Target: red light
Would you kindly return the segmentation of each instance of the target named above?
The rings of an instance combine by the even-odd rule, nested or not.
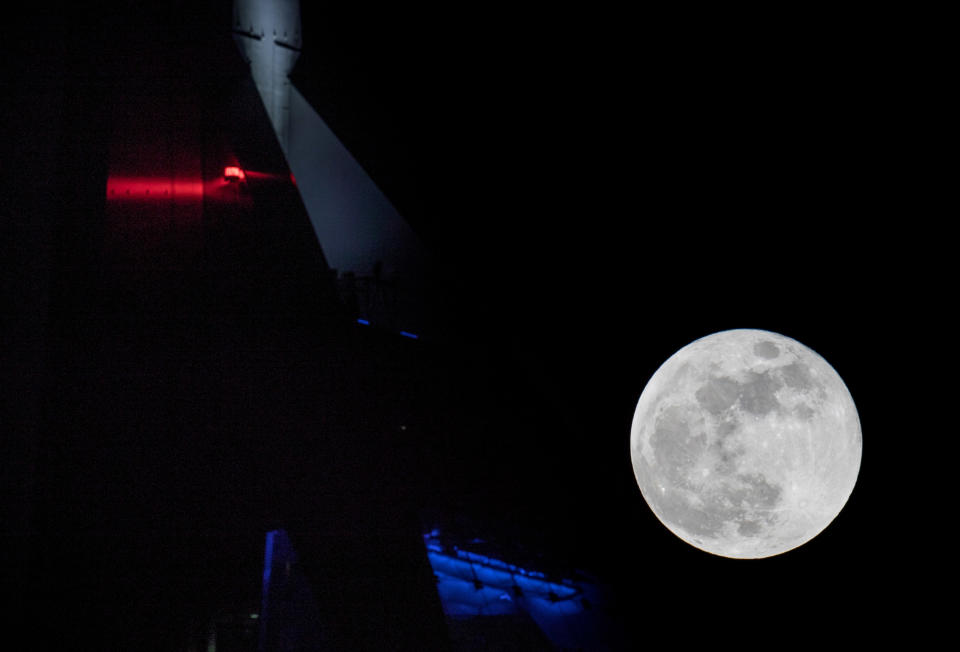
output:
[[[244,180],[245,176],[243,170],[236,166],[229,166],[224,168],[224,180],[231,182],[236,182]]]
[[[131,177],[109,176],[107,182],[107,199],[112,200],[148,200],[152,201],[163,200],[197,199],[203,197],[203,182],[198,179],[172,178],[166,177]]]

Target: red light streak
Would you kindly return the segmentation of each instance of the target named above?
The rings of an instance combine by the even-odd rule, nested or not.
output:
[[[275,180],[282,177],[276,174],[265,172],[260,172],[249,170],[242,170],[245,180]]]
[[[269,173],[252,171],[248,172],[237,166],[226,166],[224,170],[224,177],[213,180],[209,180],[143,176],[109,176],[107,180],[106,194],[107,200],[118,201],[198,200],[211,193],[216,193],[239,182],[245,182],[248,178],[254,180],[271,180],[282,179],[280,175]],[[291,173],[291,182],[296,183]]]
[[[190,199],[203,198],[203,182],[199,180],[189,180],[149,177],[109,177],[107,181],[107,198],[113,200],[130,200],[184,198]]]

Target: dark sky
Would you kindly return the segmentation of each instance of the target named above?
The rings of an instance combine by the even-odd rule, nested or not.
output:
[[[489,442],[474,443],[477,467],[492,466],[492,484],[476,488],[493,514],[536,525],[562,558],[584,558],[634,588],[637,610],[678,625],[677,608],[696,611],[691,620],[722,628],[748,614],[768,634],[798,611],[821,634],[820,617],[861,605],[873,610],[903,609],[904,568],[897,549],[877,529],[898,529],[900,500],[884,479],[901,419],[890,408],[905,383],[891,379],[891,369],[909,368],[911,357],[894,343],[934,316],[941,276],[916,260],[928,229],[911,192],[912,172],[903,168],[903,131],[894,127],[904,91],[892,81],[897,49],[871,31],[869,17],[836,13],[762,17],[651,10],[628,16],[616,8],[454,10],[444,15],[398,7],[383,13],[355,6],[304,9],[304,55],[294,75],[328,121],[423,236],[439,259],[459,301],[450,303],[463,353],[495,388],[469,407],[488,420]],[[829,529],[803,548],[768,562],[730,562],[684,547],[652,518],[633,482],[628,450],[629,427],[636,401],[652,371],[679,347],[710,332],[737,327],[771,329],[799,340],[823,355],[843,377],[859,408],[865,443],[859,483],[846,509]]]
[[[459,429],[446,450],[427,456],[450,468],[436,475],[435,503],[523,533],[559,561],[591,568],[620,589],[641,622],[660,621],[681,641],[692,627],[718,628],[716,638],[743,637],[747,621],[768,635],[799,627],[817,639],[858,605],[873,613],[909,612],[898,528],[904,517],[889,479],[903,420],[890,412],[904,381],[890,373],[913,364],[898,342],[932,318],[940,277],[917,262],[916,247],[927,236],[925,222],[906,209],[914,195],[906,189],[898,133],[890,131],[889,54],[862,34],[860,18],[841,16],[770,17],[761,27],[744,17],[649,11],[628,15],[612,8],[533,10],[511,6],[435,11],[304,3],[304,51],[293,80],[428,244],[442,285],[442,330],[418,343],[415,357],[441,389],[431,395],[445,402],[425,422]],[[676,349],[710,332],[741,327],[773,330],[794,338],[822,354],[842,376],[859,408],[865,445],[860,478],[847,508],[830,528],[803,548],[764,562],[739,562],[709,556],[681,543],[654,520],[633,481],[628,444],[633,408],[649,376]],[[7,261],[25,271],[5,279],[21,296],[41,296],[51,255],[48,226],[22,228],[16,216],[42,214],[48,207],[37,174],[68,185],[55,168],[76,107],[61,110],[60,82],[88,72],[106,46],[87,42],[84,29],[103,37],[114,29],[78,8],[50,19],[38,15],[17,31],[3,105]],[[17,347],[34,344],[47,306],[22,302],[10,329]],[[217,9],[183,17],[185,53],[224,12]],[[15,386],[42,405],[44,381],[18,376]],[[136,41],[126,9],[114,15],[121,43]],[[11,363],[27,366],[37,358],[7,353]],[[48,417],[17,411],[27,426]]]

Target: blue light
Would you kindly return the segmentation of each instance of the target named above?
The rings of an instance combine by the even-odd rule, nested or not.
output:
[[[512,600],[503,600],[504,592],[493,587],[482,586],[478,588],[473,580],[466,578],[437,571],[437,590],[446,614],[455,617],[486,615],[502,615],[518,613],[520,607]]]
[[[298,556],[293,544],[285,530],[279,529],[267,533],[264,576],[265,582],[262,606],[257,618],[251,617],[259,626],[259,650],[287,649],[282,641],[298,641],[298,649],[320,649],[321,634],[319,627],[321,616],[308,579],[297,565]],[[270,572],[275,566],[278,572]]]
[[[357,323],[361,324],[362,325],[370,325],[370,323],[368,320],[364,319],[357,319]]]
[[[413,339],[418,339],[419,337],[418,335],[404,331],[400,331],[400,334],[405,337],[407,337]]]
[[[274,544],[274,537],[277,531],[269,531],[266,536],[265,556],[264,565],[263,579],[264,593],[268,587],[272,564]]]
[[[457,577],[473,577],[473,572],[469,562],[462,561],[436,552],[430,552],[427,554],[434,571]]]
[[[261,613],[266,616],[268,607],[268,596],[274,552],[274,538],[278,531],[267,531],[266,540],[264,566],[263,577],[262,594]]]
[[[425,537],[429,560],[434,571],[450,576],[480,581],[484,584],[501,590],[520,589],[519,593],[538,594],[548,598],[552,593],[558,600],[568,600],[579,594],[579,589],[574,586],[568,586],[566,581],[561,584],[547,580],[542,572],[530,571],[496,559],[454,547],[456,556],[444,554],[442,546],[429,537]]]
[[[585,643],[609,637],[608,623],[592,606],[598,598],[597,588],[589,582],[577,581],[518,566],[506,560],[485,555],[447,543],[440,552],[442,538],[438,528],[423,536],[428,558],[434,572],[438,594],[445,617],[455,619],[507,615],[526,615],[554,645],[561,649],[594,649]],[[477,621],[477,628],[486,626]]]
[[[537,571],[530,571],[521,567],[492,558],[455,547],[457,556],[485,565],[515,572],[530,577],[541,578],[545,578],[544,573]]]

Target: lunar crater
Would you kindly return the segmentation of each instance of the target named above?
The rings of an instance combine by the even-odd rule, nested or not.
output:
[[[697,401],[702,408],[715,415],[723,414],[728,409],[738,400],[741,385],[731,378],[713,376],[698,389],[695,394]]]
[[[778,371],[784,382],[790,387],[794,389],[807,389],[813,386],[813,381],[809,368],[805,365],[794,361],[793,363],[779,367]]]
[[[740,404],[747,412],[757,415],[764,415],[780,407],[775,393],[780,387],[779,381],[768,371],[758,373],[750,371],[748,381],[742,385],[739,397]]]
[[[761,341],[754,345],[753,350],[756,356],[766,359],[776,359],[780,354],[780,352],[776,345],[769,341]]]

